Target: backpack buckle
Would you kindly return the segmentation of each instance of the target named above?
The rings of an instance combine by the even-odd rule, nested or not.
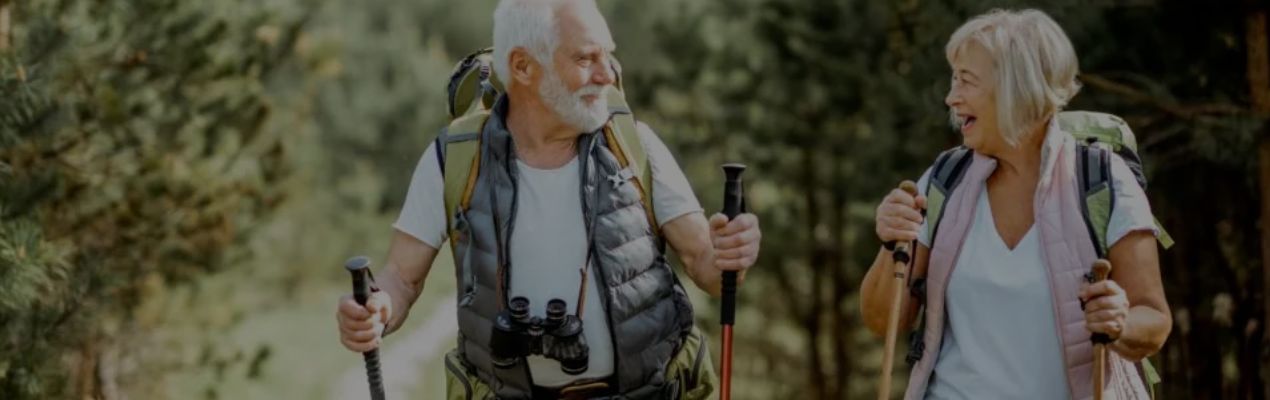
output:
[[[909,349],[904,360],[910,365],[914,365],[921,360],[925,351],[924,332],[920,330],[915,330],[909,333]]]
[[[629,166],[621,170],[612,175],[611,175],[606,178],[614,188],[618,188],[625,184],[628,181],[635,176],[634,172]]]

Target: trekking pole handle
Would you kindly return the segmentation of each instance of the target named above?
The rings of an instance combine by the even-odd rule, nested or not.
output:
[[[357,256],[346,260],[345,267],[352,276],[354,300],[364,307],[370,296],[370,283],[367,277],[370,271],[371,261],[367,256]],[[382,376],[379,359],[378,348],[363,353],[364,361],[367,373],[369,387],[372,400],[384,400],[385,396],[382,381]]]
[[[743,206],[743,189],[741,176],[746,168],[745,164],[729,163],[722,166],[725,176],[723,213],[730,221],[741,214]],[[733,325],[735,318],[735,304],[737,271],[724,271],[722,275],[722,298],[721,321],[723,325]]]
[[[1093,263],[1089,283],[1095,283],[1107,280],[1112,269],[1112,265],[1108,260],[1102,259],[1098,259]],[[1095,344],[1105,344],[1113,342],[1107,334],[1098,333],[1091,336],[1091,341]]]
[[[911,241],[891,242],[887,245],[894,250],[892,254],[894,263],[892,267],[893,278],[897,287],[891,298],[890,312],[888,319],[882,364],[882,375],[878,390],[878,400],[885,400],[889,398],[892,378],[891,376],[898,333],[900,316],[905,292],[904,287],[907,281],[908,266],[911,259],[909,254]],[[911,181],[906,180],[900,183],[900,189],[913,196],[917,196],[917,186]]]
[[[1092,369],[1093,395],[1093,400],[1104,400],[1105,379],[1106,344],[1111,343],[1110,337],[1107,334],[1097,333],[1090,336],[1093,344],[1093,353],[1094,364]],[[1098,259],[1093,263],[1091,272],[1088,279],[1090,284],[1107,280],[1112,269],[1111,263],[1104,259]]]
[[[892,240],[888,243],[887,247],[893,249],[893,261],[907,264],[911,261],[910,252],[911,242],[906,241],[900,242]],[[910,180],[905,180],[900,183],[899,188],[915,198],[918,194],[916,183]],[[926,210],[921,210],[924,217]]]

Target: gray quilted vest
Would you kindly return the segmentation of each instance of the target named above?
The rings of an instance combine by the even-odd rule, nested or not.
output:
[[[664,257],[664,245],[651,227],[637,187],[624,181],[609,179],[620,172],[618,159],[608,149],[603,135],[591,133],[579,137],[579,172],[582,177],[578,195],[582,197],[584,220],[593,244],[591,258],[595,270],[588,285],[598,285],[614,345],[616,390],[626,399],[662,399],[674,389],[663,373],[693,324],[693,310],[684,290]],[[517,167],[511,136],[504,123],[507,101],[505,96],[497,101],[482,131],[478,173],[469,208],[452,217],[457,281],[459,286],[459,347],[468,366],[503,399],[531,399],[532,381],[527,363],[522,359],[516,367],[505,369],[493,367],[489,343],[494,319],[507,300],[498,293],[499,281],[507,288],[507,275],[498,272],[516,268],[516,261],[507,257],[517,212]],[[474,135],[443,136],[442,141],[474,140]]]

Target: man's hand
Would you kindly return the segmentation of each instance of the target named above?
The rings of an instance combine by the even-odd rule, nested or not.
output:
[[[342,344],[351,351],[362,353],[378,348],[382,342],[382,336],[386,325],[392,315],[392,301],[386,292],[379,291],[372,294],[364,307],[356,302],[351,294],[343,296],[339,302],[336,316]]]
[[[418,297],[437,253],[436,249],[407,233],[395,231],[389,250],[387,266],[377,276],[376,283],[380,290],[371,294],[365,306],[358,305],[351,294],[343,296],[339,301],[336,316],[342,344],[351,351],[364,352],[377,348],[380,344],[382,336],[400,327],[409,313],[411,307]]]
[[[686,272],[698,287],[716,297],[721,296],[723,271],[738,271],[737,282],[743,282],[746,270],[756,262],[759,253],[761,234],[757,217],[752,214],[741,214],[729,222],[723,214],[715,214],[708,221],[702,213],[694,212],[679,217],[662,226],[662,231],[670,245],[680,257]]]
[[[714,252],[714,267],[721,271],[739,271],[741,274],[756,262],[759,254],[761,237],[762,236],[757,216],[747,213],[739,215],[734,219],[730,221],[722,214],[715,214],[709,219],[710,235]]]

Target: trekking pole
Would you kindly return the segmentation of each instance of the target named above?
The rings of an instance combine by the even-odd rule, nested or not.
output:
[[[1111,342],[1110,337],[1105,334],[1098,333],[1091,336],[1091,341],[1093,342],[1094,364],[1092,372],[1093,374],[1093,396],[1094,400],[1103,400],[1106,353],[1106,344]],[[1112,269],[1110,262],[1104,259],[1098,259],[1093,264],[1090,279],[1090,283],[1095,283],[1103,281],[1107,279]]]
[[[730,387],[732,371],[732,337],[735,314],[735,302],[737,271],[724,271],[722,275],[722,300],[721,313],[722,335],[721,372],[720,400],[730,400]],[[741,164],[730,163],[722,166],[725,176],[723,213],[730,221],[742,212],[743,202],[743,195],[741,175],[746,167]]]
[[[354,299],[360,305],[365,306],[370,294],[369,282],[367,278],[371,262],[369,258],[364,256],[357,256],[346,260],[345,267],[352,276]],[[382,381],[378,349],[373,349],[363,353],[364,361],[367,372],[371,400],[384,400],[385,396]]]
[[[907,284],[908,268],[911,260],[910,253],[911,242],[899,242],[894,244],[893,259],[893,266],[896,289],[892,300],[885,339],[885,343],[882,368],[882,379],[877,396],[879,400],[889,399],[893,365],[903,298]],[[911,181],[906,180],[900,183],[900,189],[914,196],[918,195],[916,184]]]

